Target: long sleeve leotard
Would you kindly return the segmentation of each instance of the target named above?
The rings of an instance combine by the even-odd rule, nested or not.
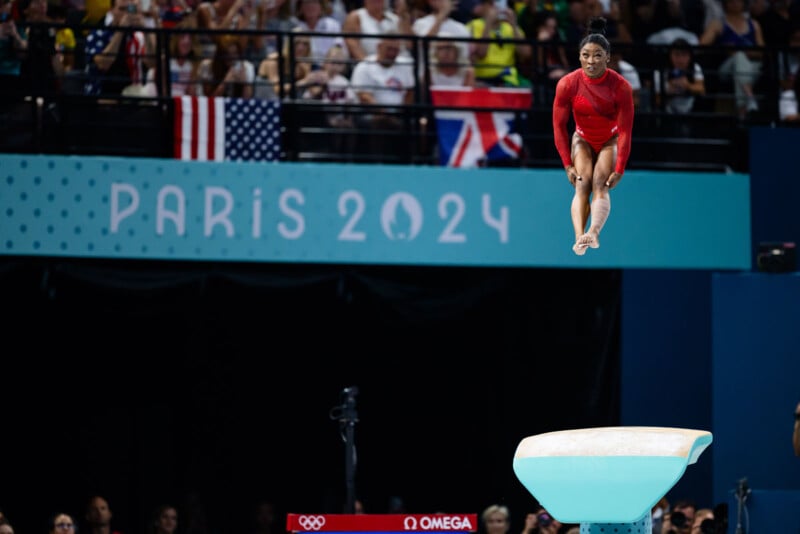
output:
[[[629,83],[616,71],[609,69],[599,78],[590,78],[579,68],[559,79],[553,106],[553,124],[555,144],[564,167],[572,165],[570,136],[567,128],[570,110],[575,121],[576,131],[597,153],[606,142],[614,136],[618,134],[615,172],[623,175],[630,153],[634,111],[633,94]]]

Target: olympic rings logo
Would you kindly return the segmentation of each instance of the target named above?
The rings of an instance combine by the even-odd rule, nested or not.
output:
[[[303,515],[299,517],[298,521],[301,527],[306,531],[315,531],[319,530],[324,526],[326,521],[323,516],[309,516]]]

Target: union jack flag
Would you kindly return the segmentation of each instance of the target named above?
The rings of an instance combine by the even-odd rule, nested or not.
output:
[[[432,103],[437,107],[450,108],[471,108],[462,110],[458,109],[443,109],[435,111],[440,158],[440,163],[445,166],[458,167],[477,167],[483,162],[518,158],[522,150],[522,139],[518,132],[513,132],[516,113],[512,110],[523,110],[531,108],[532,94],[530,89],[508,88],[476,88],[437,86],[431,86]]]
[[[281,146],[280,139],[280,102],[274,100],[183,96],[174,98],[175,107],[174,144],[174,157],[183,160],[216,161],[276,161],[280,159]]]

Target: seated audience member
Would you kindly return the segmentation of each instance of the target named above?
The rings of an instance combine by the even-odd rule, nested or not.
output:
[[[759,23],[750,17],[745,5],[745,0],[722,0],[723,18],[712,20],[706,28],[700,39],[700,45],[725,45],[733,49],[717,68],[721,82],[733,82],[735,104],[739,117],[744,118],[748,112],[757,111],[759,107],[754,90],[754,85],[762,75],[762,52],[756,48],[765,46]]]
[[[468,43],[472,36],[466,25],[452,17],[457,5],[453,0],[425,0],[429,12],[413,21],[412,30],[415,35],[422,37],[431,37],[447,35],[460,38],[461,40],[452,42],[461,48],[459,55],[467,61],[469,61],[471,49]],[[424,46],[424,42],[420,42],[420,46]]]
[[[351,75],[351,85],[356,94],[360,104],[375,105],[375,109],[368,109],[356,116],[356,125],[375,130],[392,130],[395,136],[403,126],[401,106],[413,103],[413,90],[416,84],[412,59],[400,55],[403,44],[401,37],[395,32],[383,36],[378,43],[376,53],[357,63]],[[396,153],[399,144],[377,135],[370,135],[371,153],[376,154]]]
[[[467,58],[462,56],[462,49],[455,41],[445,40],[432,40],[431,44],[429,76],[429,85],[438,86],[473,87],[475,83],[475,74],[474,69]],[[440,37],[448,37],[448,33],[442,33]]]
[[[779,98],[779,118],[781,122],[786,125],[800,125],[800,116],[798,113],[798,101],[800,101],[800,75],[795,75],[792,87],[781,91]]]
[[[474,19],[467,23],[471,36],[476,39],[482,39],[473,44],[471,57],[478,85],[498,87],[527,87],[531,85],[529,80],[520,75],[517,65],[530,60],[531,54],[531,46],[523,42],[526,37],[517,24],[516,14],[509,7],[497,8],[492,0],[483,0],[481,17]]]
[[[377,53],[377,45],[380,41],[380,36],[393,33],[406,35],[411,34],[410,14],[405,0],[397,0],[394,4],[394,10],[387,8],[384,0],[363,0],[363,7],[348,12],[342,27],[344,33],[369,35],[374,37],[346,37],[345,42],[349,56],[355,61],[362,61],[368,56]],[[402,51],[407,55],[404,45]]]
[[[544,10],[534,13],[531,23],[531,37],[536,40],[535,59],[522,64],[521,71],[532,81],[537,88],[540,101],[550,101],[554,98],[556,85],[559,79],[568,72],[570,63],[567,57],[564,42],[559,32],[557,15],[553,11]],[[527,70],[522,70],[524,65],[528,66]]]
[[[309,74],[315,74],[315,79],[307,84],[302,96],[306,100],[316,100],[328,104],[354,104],[359,101],[351,86],[351,82],[344,74],[346,66],[346,54],[342,46],[334,46],[329,49],[320,69]],[[343,113],[333,113],[326,116],[327,123],[333,127],[352,126],[351,116]]]
[[[76,523],[70,515],[63,513],[58,513],[51,517],[48,530],[49,534],[75,534],[77,527]]]
[[[259,84],[266,82],[269,86],[271,93],[269,97],[276,98],[281,95],[281,80],[283,84],[283,95],[290,98],[299,97],[307,86],[315,84],[319,78],[324,75],[320,71],[320,66],[311,56],[311,37],[303,32],[295,30],[292,34],[284,38],[284,47],[282,55],[274,51],[260,63],[258,70]]]
[[[615,70],[625,78],[631,86],[633,94],[634,105],[636,109],[640,108],[642,104],[641,96],[643,87],[638,69],[624,58],[623,52],[620,45],[616,43],[612,43],[610,60],[607,67]]]
[[[255,70],[251,62],[245,59],[242,41],[234,36],[225,36],[220,41],[213,58],[202,60],[199,69],[198,77],[203,86],[204,95],[210,97],[215,96],[245,98],[252,98],[254,92]]]
[[[278,41],[277,33],[265,33],[269,32],[290,32],[296,27],[296,21],[292,15],[292,0],[261,0],[257,3],[255,28],[261,31],[250,42],[253,48],[248,51],[248,58],[256,64],[273,53],[278,51],[280,45]]]
[[[197,19],[198,28],[204,30],[211,30],[207,33],[198,34],[201,44],[201,54],[203,59],[213,58],[220,41],[229,34],[219,34],[216,30],[244,30],[251,29],[251,17],[253,9],[252,0],[207,0],[200,3],[195,11]],[[251,39],[249,35],[240,34],[236,37],[242,41],[242,48],[246,50]]]
[[[664,68],[655,70],[653,74],[654,91],[657,106],[670,113],[679,114],[684,114],[692,112],[696,96],[701,96],[705,94],[704,73],[699,63],[695,60],[692,46],[684,39],[678,38],[669,47]]]
[[[320,64],[326,56],[329,49],[334,46],[344,47],[344,39],[339,35],[342,31],[340,23],[330,15],[332,8],[327,0],[296,0],[295,17],[295,28],[302,31],[317,32],[323,32],[331,34],[330,36],[316,35],[311,37],[311,47],[310,56]]]
[[[145,34],[139,30],[129,32],[128,28],[144,26],[144,20],[139,8],[139,0],[114,0],[113,6],[106,15],[101,27],[91,32],[86,38],[87,80],[84,91],[87,95],[120,95],[129,91],[133,94],[142,93],[138,88],[144,88],[146,69],[155,65],[154,56],[156,48],[154,32]]]
[[[173,96],[203,96],[203,89],[199,79],[199,45],[196,33],[180,33],[181,28],[191,29],[195,26],[190,19],[186,19],[177,26],[176,33],[169,34],[169,73],[163,77],[157,76],[156,68],[149,69],[147,75],[148,92],[154,96],[159,94]],[[165,82],[167,77],[169,81],[169,90],[168,94],[166,82],[159,91],[157,87],[159,82]]]
[[[0,48],[0,83],[6,95],[20,95],[24,94],[22,79],[22,65],[28,46],[28,38],[23,25],[18,23],[12,16],[12,2],[8,0],[0,0]]]

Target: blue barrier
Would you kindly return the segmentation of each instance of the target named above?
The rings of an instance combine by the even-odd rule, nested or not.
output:
[[[460,169],[414,166],[289,163],[201,163],[162,159],[20,155],[0,155],[1,255],[177,260],[592,268],[750,269],[751,260],[749,176],[741,174],[687,173],[630,170],[612,194],[612,213],[601,237],[602,246],[579,258],[570,250],[574,239],[568,212],[573,191],[561,169]]]

